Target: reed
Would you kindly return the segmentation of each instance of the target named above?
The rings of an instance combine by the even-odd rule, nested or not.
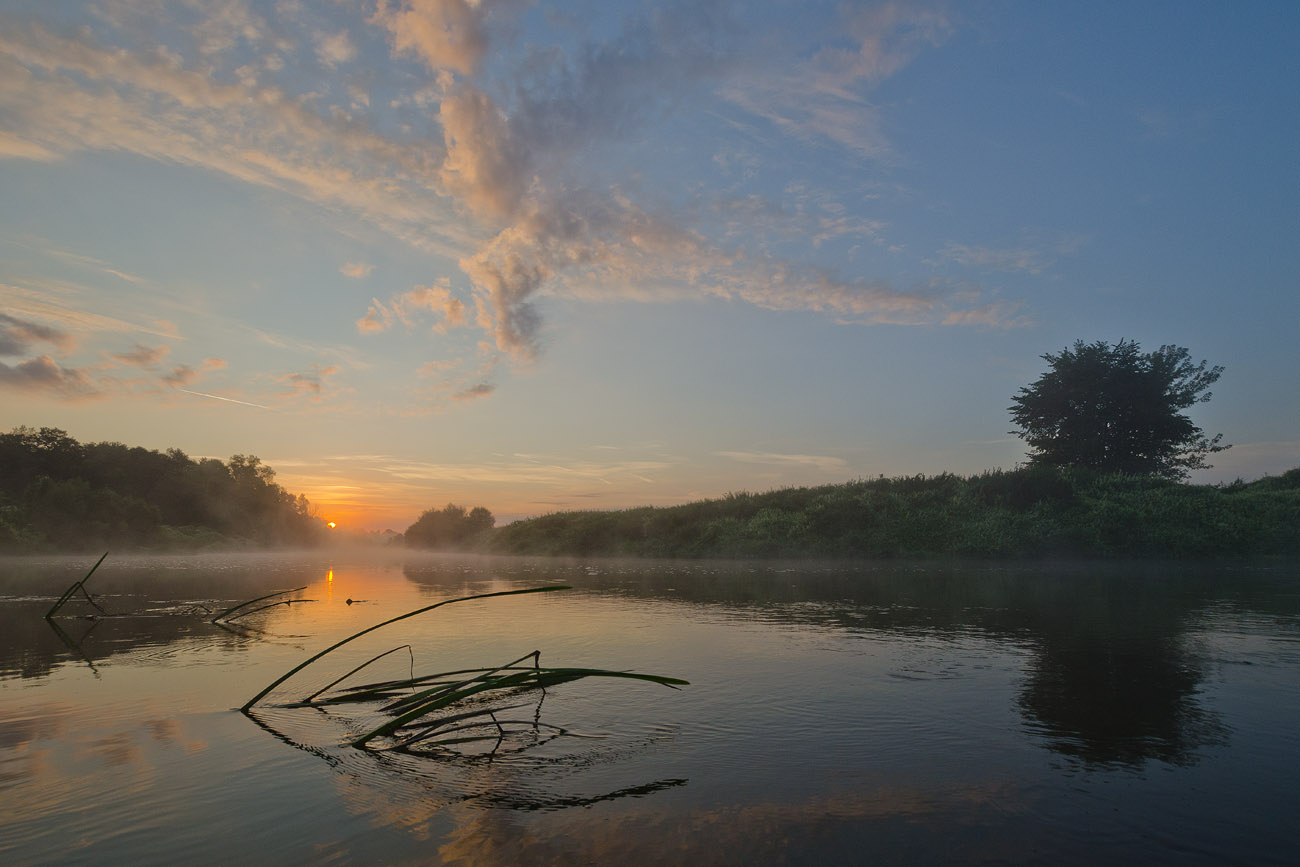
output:
[[[355,748],[408,751],[421,744],[444,750],[449,746],[496,740],[493,755],[508,733],[507,726],[533,732],[532,746],[559,736],[587,737],[562,727],[540,721],[541,701],[550,687],[587,678],[617,678],[637,680],[675,688],[689,684],[685,680],[658,675],[592,668],[542,666],[540,649],[498,666],[445,671],[400,679],[351,686],[335,695],[321,696],[376,661],[411,645],[401,645],[374,656],[292,706],[323,708],[330,705],[385,702],[377,710],[390,718],[348,743]],[[564,586],[550,586],[461,597],[426,606],[364,629],[326,648],[286,673],[249,700],[240,710],[246,714],[259,701],[298,672],[347,643],[382,627],[449,604],[485,598],[569,589]],[[528,705],[515,700],[528,695],[540,695],[533,720],[503,719],[497,715]],[[380,737],[391,741],[386,747],[371,746]],[[544,728],[550,736],[537,740]]]
[[[49,611],[45,614],[45,619],[52,620],[61,607],[66,604],[79,589],[86,598],[101,614],[105,613],[103,608],[99,606],[85,589],[85,583],[94,573],[107,556],[107,550],[84,576],[69,587]]]
[[[447,605],[479,599],[570,589],[567,585],[554,585],[541,587],[474,595],[446,600],[403,614],[367,628],[337,642],[309,658],[278,678],[241,706],[240,711],[247,714],[255,704],[291,677],[328,654],[350,642],[386,626]]]
[[[435,690],[431,690],[393,702],[382,709],[388,712],[400,712],[392,719],[350,742],[351,746],[364,748],[375,738],[396,736],[432,714],[477,697],[485,697],[489,694],[517,696],[533,692],[544,692],[546,688],[590,677],[634,679],[675,688],[689,684],[685,680],[657,675],[589,668],[536,668],[512,671],[503,675],[498,672],[509,670],[513,666],[503,666],[478,677]],[[465,726],[435,732],[447,725],[476,715],[493,717],[494,724],[500,727],[493,714],[496,709],[485,709],[440,718],[421,726],[422,734],[417,738],[398,742],[394,748],[403,748],[416,740],[427,739],[435,734],[463,730]]]

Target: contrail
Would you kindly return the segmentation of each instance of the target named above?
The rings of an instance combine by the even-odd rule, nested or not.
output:
[[[205,397],[218,400],[235,403],[248,406],[265,409],[272,409],[269,407],[254,403],[223,397],[217,395],[199,392],[186,389],[177,389],[188,394]]]

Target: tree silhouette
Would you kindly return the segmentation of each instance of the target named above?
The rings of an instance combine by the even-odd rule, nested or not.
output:
[[[428,509],[404,532],[405,545],[413,547],[441,549],[458,547],[480,533],[492,529],[496,521],[490,511],[482,507],[476,507],[467,513],[463,507],[449,503],[443,510]]]
[[[1143,354],[1135,341],[1120,340],[1117,344],[1077,342],[1058,353],[1041,356],[1050,364],[1048,372],[1014,396],[1011,417],[1021,429],[1017,434],[1033,449],[1028,455],[1031,465],[1085,467],[1104,472],[1150,475],[1176,479],[1186,477],[1188,470],[1209,468],[1204,456],[1230,447],[1219,445],[1222,434],[1209,438],[1180,411],[1211,398],[1208,388],[1217,381],[1224,368],[1192,363],[1187,349],[1170,345]]]

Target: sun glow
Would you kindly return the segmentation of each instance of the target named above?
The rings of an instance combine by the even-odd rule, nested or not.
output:
[[[336,523],[334,522],[328,522],[327,525],[328,528],[332,529],[336,528]]]

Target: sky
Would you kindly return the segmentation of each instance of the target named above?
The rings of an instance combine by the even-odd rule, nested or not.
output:
[[[1226,370],[1192,420],[1234,445],[1193,481],[1251,479],[1300,466],[1300,110],[1300,3],[1284,2],[681,2],[466,0],[7,0],[0,8],[0,428],[55,426],[84,442],[112,441],[210,458],[253,453],[340,526],[401,530],[428,507],[486,505],[501,521],[562,510],[672,504],[730,493],[888,476],[1010,469],[1025,458],[1008,416],[1011,397],[1047,369],[1042,356],[1082,339],[1178,345]]]

